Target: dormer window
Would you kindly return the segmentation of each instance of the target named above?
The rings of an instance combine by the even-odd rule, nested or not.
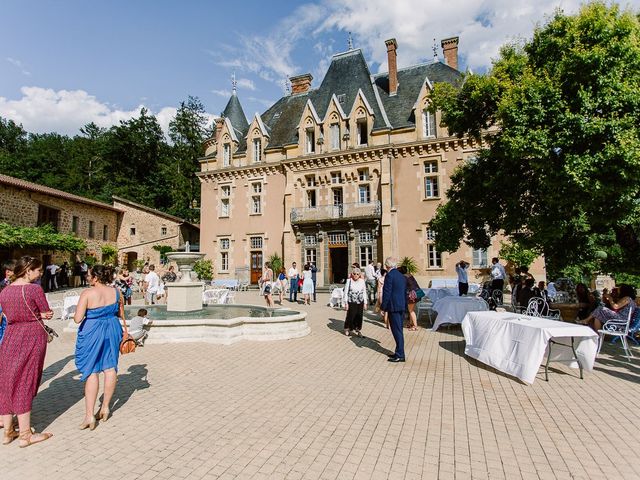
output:
[[[314,153],[315,151],[315,129],[313,128],[308,128],[306,131],[306,153]]]
[[[231,146],[228,142],[223,145],[223,167],[227,167],[230,166],[231,162]]]
[[[261,139],[257,138],[253,140],[253,158],[255,163],[261,162],[262,160],[262,148]]]
[[[436,124],[435,113],[427,109],[424,109],[422,114],[423,130],[423,138],[436,138]]]
[[[340,148],[340,127],[339,123],[332,123],[330,126],[330,135],[331,149],[334,150],[339,150]]]
[[[357,139],[358,145],[368,145],[368,136],[367,119],[362,119],[357,121]]]

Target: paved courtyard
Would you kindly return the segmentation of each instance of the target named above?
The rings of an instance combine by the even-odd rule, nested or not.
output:
[[[547,384],[540,373],[534,385],[525,385],[463,356],[464,340],[458,327],[434,333],[424,328],[405,334],[408,359],[404,364],[388,364],[385,354],[394,349],[391,334],[378,321],[367,319],[364,329],[365,339],[346,337],[341,333],[344,313],[326,307],[327,295],[319,295],[319,302],[307,308],[311,334],[301,339],[260,343],[241,342],[230,346],[202,344],[149,345],[121,358],[119,382],[114,399],[113,417],[92,432],[77,430],[83,416],[83,390],[73,362],[74,335],[66,333],[52,343],[47,354],[43,383],[34,405],[34,426],[56,434],[49,442],[19,450],[17,443],[0,447],[1,479],[204,479],[463,479],[640,478],[637,450],[640,439],[640,362],[627,363],[618,348],[607,347],[596,363],[596,370],[581,381],[574,370],[556,365]],[[262,303],[255,292],[240,292],[237,303]],[[57,321],[56,329],[61,332],[64,323]]]

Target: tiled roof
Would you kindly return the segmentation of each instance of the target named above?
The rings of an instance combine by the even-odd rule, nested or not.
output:
[[[166,218],[180,224],[186,224],[194,227],[199,229],[199,225],[193,224],[184,219],[161,211],[133,201],[117,196],[112,196],[114,202],[115,202],[124,204],[147,212],[158,216]]]
[[[0,174],[0,184],[9,186],[59,198],[66,200],[85,204],[121,213],[122,211],[116,208],[112,205],[84,197],[72,194],[66,192],[42,185],[5,175]]]

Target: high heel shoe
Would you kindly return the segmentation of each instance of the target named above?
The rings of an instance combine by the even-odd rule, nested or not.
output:
[[[107,409],[104,413],[101,409],[96,415],[95,417],[96,419],[102,421],[100,422],[106,423],[108,420],[110,416],[110,411],[108,410]]]
[[[83,422],[79,427],[80,430],[83,430],[88,428],[91,432],[92,431],[96,428],[96,420],[95,418],[91,418],[93,419],[89,422]]]

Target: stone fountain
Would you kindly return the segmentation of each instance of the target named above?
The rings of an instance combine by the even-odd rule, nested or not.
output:
[[[197,252],[191,252],[188,242],[185,245],[185,251],[168,252],[166,255],[168,259],[176,263],[181,274],[181,278],[177,282],[165,284],[165,288],[168,290],[167,303],[167,311],[184,312],[194,311],[202,309],[202,291],[203,283],[192,279],[193,266],[195,262],[203,258],[205,254]]]

